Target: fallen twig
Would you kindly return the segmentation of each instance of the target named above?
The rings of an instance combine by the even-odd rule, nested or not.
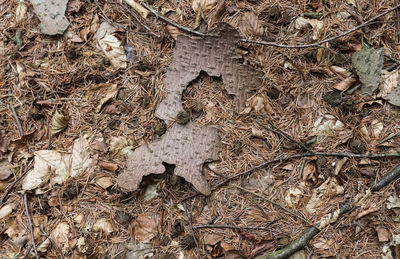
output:
[[[8,196],[8,195],[14,187],[27,173],[33,166],[33,161],[32,159],[22,174],[12,183],[8,186],[2,197],[0,201],[0,208],[6,200]]]
[[[20,136],[20,137],[24,136],[24,132],[21,124],[17,113],[13,105],[12,91],[10,87],[9,92],[9,106],[11,110],[17,126]]]
[[[178,24],[164,16],[160,14],[145,3],[141,3],[142,5],[154,15],[164,21],[176,27],[181,30],[186,32],[192,34],[199,36],[206,36],[207,34],[195,31],[187,27],[182,26]]]
[[[313,151],[303,144],[297,141],[292,137],[288,134],[284,132],[278,128],[273,124],[273,122],[268,119],[266,119],[268,123],[273,128],[268,127],[261,122],[257,119],[256,118],[256,122],[261,126],[268,130],[274,131],[276,133],[286,138],[294,143],[303,149],[311,153],[313,153]]]
[[[273,163],[286,161],[291,159],[298,158],[314,156],[329,156],[338,157],[361,158],[381,158],[400,157],[400,152],[383,153],[360,154],[341,152],[316,152],[312,153],[301,153],[283,157],[279,156],[277,157],[261,163],[241,173],[232,176],[223,180],[223,181],[210,189],[214,191],[222,186],[226,185],[230,181],[249,174],[256,170]],[[178,202],[180,203],[189,199],[196,197],[202,193],[198,192],[194,194],[184,198]]]
[[[27,195],[25,192],[24,197],[24,199],[25,213],[27,217],[28,223],[28,227],[30,234],[31,238],[31,242],[34,250],[36,259],[40,259],[39,258],[37,250],[35,243],[33,229],[32,222],[30,217],[28,204],[27,199]]]
[[[359,195],[355,197],[353,201],[347,203],[341,208],[326,216],[319,224],[312,226],[308,228],[302,233],[300,237],[291,243],[286,247],[271,254],[265,256],[257,257],[257,259],[274,259],[287,258],[292,255],[296,252],[304,248],[311,239],[319,233],[322,229],[331,224],[336,222],[341,216],[350,211],[364,201],[370,196],[372,192],[376,192],[380,190],[396,179],[400,177],[400,165],[398,165],[387,174],[377,183],[364,194]]]
[[[226,225],[210,224],[204,224],[206,225],[202,225],[192,226],[196,229],[207,228],[215,228],[226,229],[243,230],[243,229],[250,230],[261,230],[270,231],[271,229],[267,227],[242,227],[230,225]]]
[[[257,41],[258,40],[241,39],[240,42],[269,46],[283,48],[313,48],[311,47],[320,48],[327,48],[321,45],[326,43],[345,36],[357,30],[367,26],[372,22],[387,14],[396,10],[400,8],[400,4],[397,4],[396,6],[380,14],[375,16],[367,21],[351,29],[340,34],[326,39],[315,43],[300,45],[290,45],[280,44],[275,42]],[[141,4],[154,15],[159,18],[168,23],[188,33],[193,34],[199,36],[206,36],[207,34],[195,31],[189,28],[180,25],[160,14],[145,3]]]

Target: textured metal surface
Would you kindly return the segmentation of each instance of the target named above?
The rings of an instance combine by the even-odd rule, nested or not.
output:
[[[156,116],[168,122],[172,121],[183,108],[181,103],[182,93],[189,83],[198,77],[201,71],[204,71],[211,76],[222,77],[226,89],[228,93],[234,95],[234,102],[236,111],[241,112],[244,108],[246,99],[250,97],[255,89],[260,86],[261,80],[258,73],[252,67],[240,63],[239,58],[235,50],[237,41],[239,40],[239,34],[234,28],[222,22],[212,36],[206,36],[202,38],[195,38],[185,35],[180,35],[177,40],[172,62],[163,80],[164,85],[167,95],[157,108],[156,112]]]
[[[132,153],[128,157],[126,170],[118,176],[117,182],[120,187],[128,191],[134,191],[138,188],[143,176],[151,174],[161,174],[165,172],[165,168],[162,164],[162,162],[175,165],[174,174],[182,177],[193,185],[197,190],[206,195],[210,194],[210,188],[207,182],[202,175],[202,167],[203,163],[218,159],[218,154],[220,150],[220,141],[217,130],[213,128],[200,125],[190,121],[187,125],[181,125],[176,123],[164,134],[160,140],[138,148]]]

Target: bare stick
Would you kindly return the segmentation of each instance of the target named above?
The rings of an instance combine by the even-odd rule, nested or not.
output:
[[[208,224],[204,224],[206,225],[202,225],[192,226],[196,229],[207,228],[215,228],[226,229],[243,230],[243,229],[250,230],[261,230],[270,231],[271,229],[267,227],[240,227],[232,225],[228,225]]]
[[[309,48],[313,47],[320,48],[327,48],[321,45],[326,43],[345,36],[359,29],[369,25],[370,23],[387,14],[396,10],[400,7],[400,4],[397,4],[396,6],[380,14],[357,26],[345,32],[340,34],[315,43],[300,45],[289,45],[281,44],[274,42],[259,41],[255,40],[241,39],[240,42],[247,43],[263,45],[276,47],[283,48]],[[208,34],[201,33],[180,25],[169,19],[161,15],[145,3],[141,4],[147,9],[154,15],[168,23],[188,33],[200,36],[205,36]]]
[[[154,15],[164,21],[176,27],[181,30],[185,31],[185,32],[199,36],[206,36],[207,34],[195,31],[187,27],[182,26],[178,24],[166,17],[161,15],[145,3],[142,3],[142,5]]]
[[[28,222],[28,226],[30,233],[31,237],[31,241],[35,254],[36,259],[40,259],[39,258],[37,250],[35,243],[33,229],[31,218],[30,219],[28,204],[27,199],[27,195],[25,192],[24,197],[24,199],[25,213],[27,217]]]
[[[280,44],[273,42],[258,41],[254,40],[241,39],[240,41],[246,43],[258,44],[263,45],[276,47],[285,48],[306,48],[315,47],[320,48],[322,44],[326,43],[345,36],[359,29],[369,25],[370,23],[387,14],[396,10],[400,7],[400,4],[397,4],[396,6],[376,16],[375,16],[367,21],[349,30],[336,36],[331,37],[321,41],[315,43],[300,45],[290,45]]]
[[[316,152],[312,153],[301,153],[283,157],[279,156],[275,158],[265,161],[241,173],[239,173],[223,180],[222,182],[213,187],[212,188],[212,192],[220,187],[225,185],[232,180],[236,179],[242,176],[248,175],[256,170],[273,163],[286,161],[292,159],[306,157],[315,156],[324,156],[358,158],[387,158],[400,157],[400,152],[383,153],[360,154],[341,152]],[[196,197],[202,193],[198,192],[194,194],[180,200],[179,203],[180,203],[189,199]]]
[[[342,216],[350,211],[357,206],[357,203],[361,200],[368,198],[371,193],[376,192],[380,190],[387,185],[400,177],[400,165],[398,165],[388,173],[377,183],[373,187],[366,191],[364,196],[355,197],[353,201],[347,203],[340,208],[340,210],[333,212],[324,218],[329,219],[324,222],[322,220],[318,225],[312,226],[306,229],[301,235],[301,236],[284,248],[266,256],[257,257],[257,259],[279,259],[288,258],[296,252],[304,248],[310,240],[320,232],[320,230],[324,228],[330,224],[335,223]]]
[[[278,134],[286,138],[291,141],[305,150],[306,150],[311,153],[313,153],[313,151],[303,144],[297,141],[292,137],[288,134],[284,132],[278,128],[268,119],[266,119],[268,123],[269,123],[273,130],[275,130],[277,134]],[[256,118],[256,122],[261,126],[268,130],[270,130],[272,129],[268,127],[262,123],[257,119]]]
[[[24,132],[22,126],[18,117],[18,115],[13,105],[12,91],[10,87],[9,92],[9,102],[10,100],[9,106],[11,110],[17,126],[20,136],[20,137],[24,136]]]
[[[24,172],[12,183],[8,186],[2,197],[0,201],[0,208],[6,200],[8,196],[8,195],[14,187],[27,173],[32,167],[33,165],[33,160],[31,160]]]

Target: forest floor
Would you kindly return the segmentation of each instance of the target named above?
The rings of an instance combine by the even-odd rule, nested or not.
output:
[[[377,93],[364,94],[352,60],[352,55],[363,48],[383,49],[380,69],[398,75],[392,80],[397,86],[400,55],[399,28],[400,15],[395,9],[365,25],[368,20],[395,7],[399,1],[288,1],[222,0],[148,1],[146,6],[174,22],[167,22],[141,5],[132,8],[133,1],[76,0],[51,2],[58,11],[68,1],[65,16],[70,25],[61,35],[47,35],[45,30],[63,30],[62,10],[52,19],[60,22],[47,28],[35,13],[35,2],[0,0],[0,194],[0,258],[255,258],[285,248],[312,225],[317,226],[332,213],[351,202],[351,209],[300,246],[294,258],[400,258],[400,179],[395,179],[379,190],[375,188],[366,199],[358,200],[399,163],[399,108]],[[127,179],[120,176],[142,162],[138,147],[161,142],[177,122],[183,130],[190,125],[200,125],[218,134],[217,158],[205,152],[197,168],[205,162],[200,175],[190,170],[182,170],[186,180],[173,174],[180,166],[164,158],[165,173],[154,175],[144,162],[135,172],[144,178]],[[180,86],[183,90],[181,101],[185,111],[184,118],[160,119],[157,110],[170,91],[165,85],[179,85],[190,72],[194,79]],[[216,37],[221,44],[235,39],[219,52],[199,53],[207,48],[201,37]],[[210,76],[203,67],[217,62],[234,70],[233,74]],[[181,150],[183,160],[191,162],[185,155],[212,144],[188,142]],[[182,67],[177,76],[168,77],[168,72],[179,66],[182,61],[194,66]],[[298,47],[340,35],[344,35],[317,46]],[[381,71],[370,80],[390,84]],[[217,34],[221,23],[228,24],[230,35]],[[235,92],[238,85],[251,88],[246,94]],[[347,34],[342,34],[360,25],[359,29]],[[252,40],[265,42],[256,45]],[[165,114],[176,111],[166,109]],[[200,184],[198,178],[207,180]]]

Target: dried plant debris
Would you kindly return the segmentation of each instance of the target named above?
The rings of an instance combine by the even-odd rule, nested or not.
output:
[[[241,64],[235,50],[235,45],[239,39],[239,34],[234,28],[229,25],[224,23],[220,23],[212,36],[206,36],[203,38],[195,38],[184,35],[179,35],[177,39],[172,62],[167,72],[163,81],[167,95],[157,108],[156,113],[157,117],[168,122],[173,120],[183,108],[181,101],[182,92],[192,80],[198,77],[201,71],[205,71],[211,76],[222,77],[226,89],[228,93],[234,95],[234,100],[236,111],[241,112],[245,107],[245,101],[252,95],[254,90],[261,85],[261,81],[260,74],[251,67],[247,65]]]
[[[69,25],[69,22],[65,16],[66,7],[67,7],[68,0],[55,0],[49,1],[35,0],[31,0],[34,10],[41,22],[40,26],[42,33],[50,35],[62,34],[66,30]]]
[[[132,153],[128,155],[127,168],[122,174],[118,176],[117,183],[123,189],[129,191],[134,191],[138,188],[143,176],[151,174],[160,174],[164,173],[165,169],[162,163],[174,164],[176,166],[174,172],[177,175],[182,177],[193,185],[197,190],[206,195],[210,194],[210,188],[207,182],[202,175],[202,166],[204,162],[209,162],[218,159],[218,154],[220,150],[220,141],[217,130],[213,128],[200,125],[194,122],[189,122],[187,125],[181,125],[176,123],[170,128],[166,132],[159,141],[142,146],[138,148]]]
[[[377,49],[369,48],[363,48],[362,50],[358,51],[352,55],[352,61],[353,65],[362,84],[361,92],[364,94],[372,95],[378,87],[382,80],[381,76],[382,72],[383,62],[384,49],[382,48]]]

